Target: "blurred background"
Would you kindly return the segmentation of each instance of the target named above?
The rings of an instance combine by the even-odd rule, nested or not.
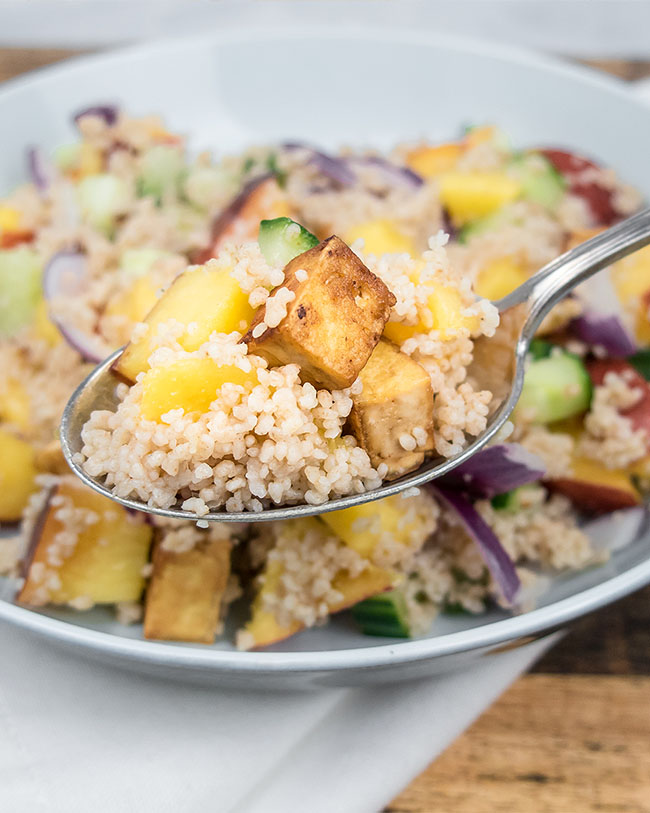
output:
[[[650,3],[640,0],[280,0],[98,0],[0,0],[0,43],[4,45],[35,45],[57,47],[94,47],[165,36],[181,36],[253,20],[279,26],[286,17],[314,20],[331,20],[333,14],[341,16],[341,23],[399,23],[432,27],[441,32],[474,36],[581,57],[646,59],[650,46]]]

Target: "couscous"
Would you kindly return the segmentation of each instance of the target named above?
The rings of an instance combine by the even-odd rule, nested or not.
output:
[[[190,157],[183,140],[154,117],[135,119],[111,107],[96,107],[78,115],[79,142],[58,148],[52,158],[30,152],[31,181],[0,200],[0,522],[15,533],[0,540],[0,570],[16,581],[16,601],[27,606],[68,605],[82,611],[96,604],[112,604],[123,623],[142,623],[146,638],[212,643],[233,601],[248,602],[248,619],[236,635],[239,648],[266,647],[349,607],[362,632],[394,638],[422,634],[439,612],[482,612],[490,601],[523,610],[549,574],[596,564],[605,557],[582,527],[589,514],[637,509],[650,485],[650,359],[650,254],[647,249],[613,266],[610,275],[620,306],[601,314],[588,287],[555,308],[532,346],[522,401],[499,440],[436,486],[363,506],[285,523],[198,526],[130,512],[89,490],[68,473],[56,432],[63,405],[91,365],[126,343],[118,364],[120,403],[115,412],[96,411],[84,429],[81,463],[116,493],[161,506],[180,505],[200,515],[220,506],[235,512],[300,501],[320,504],[336,496],[361,492],[415,468],[428,456],[452,457],[481,432],[503,393],[500,360],[513,343],[510,327],[491,305],[556,255],[639,208],[640,198],[611,171],[567,151],[537,148],[515,151],[495,127],[474,127],[447,144],[405,143],[388,155],[348,151],[334,157],[299,143],[256,148],[216,161],[206,154]]]

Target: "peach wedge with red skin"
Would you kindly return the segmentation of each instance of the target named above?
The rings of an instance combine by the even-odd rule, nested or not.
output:
[[[16,602],[27,605],[64,604],[80,599],[93,603],[113,603],[139,600],[144,586],[143,569],[147,561],[153,530],[140,516],[133,516],[120,506],[80,484],[72,478],[65,477],[51,489],[32,533],[31,544],[23,566],[25,580]],[[70,521],[65,515],[70,509],[78,513],[78,533],[70,540]]]
[[[345,571],[341,571],[333,581],[333,587],[343,595],[342,599],[329,607],[329,612],[333,614],[349,608],[365,599],[391,589],[399,583],[399,576],[395,573],[369,564],[364,572],[353,578]],[[249,648],[262,648],[284,640],[302,630],[303,626],[298,622],[294,622],[287,626],[282,626],[272,614],[262,608],[261,601],[257,600],[253,605],[252,617],[244,629],[251,636],[252,642]]]
[[[633,484],[630,476],[626,471],[609,469],[599,462],[583,457],[575,457],[572,462],[570,474],[565,477],[548,481],[549,488],[568,497],[576,508],[593,513],[606,513],[625,508],[637,506],[641,503],[641,496]]]
[[[230,571],[230,541],[222,539],[211,539],[206,537],[189,550],[178,551],[165,549],[164,538],[155,546],[152,560],[153,568],[146,595],[144,626],[145,637],[149,639],[172,640],[209,644],[213,643],[220,626],[221,606]]]
[[[250,353],[263,357],[272,365],[299,364],[302,377],[319,387],[338,389],[350,386],[366,363],[381,336],[395,298],[382,281],[371,272],[340,238],[333,236],[298,256],[284,268],[285,278],[284,286],[294,294],[293,300],[288,303],[286,315],[277,326],[267,328],[258,336],[255,328],[265,322],[266,305],[257,312],[249,330],[242,340],[247,344]]]
[[[243,189],[231,202],[214,222],[211,231],[211,243],[194,258],[196,262],[202,263],[218,255],[222,247],[228,242],[240,243],[257,238],[260,221],[289,215],[290,211],[286,196],[273,176],[260,176],[248,182]]]

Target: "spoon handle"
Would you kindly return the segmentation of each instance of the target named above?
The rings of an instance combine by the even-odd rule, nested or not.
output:
[[[545,266],[513,292],[495,303],[500,312],[524,303],[528,303],[528,315],[526,321],[526,330],[532,335],[547,313],[569,292],[579,284],[607,266],[650,243],[650,207],[624,220],[562,255]]]

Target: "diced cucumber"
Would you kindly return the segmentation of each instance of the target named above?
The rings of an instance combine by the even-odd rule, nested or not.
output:
[[[299,224],[287,217],[281,217],[271,220],[264,220],[260,222],[258,240],[261,251],[268,263],[275,267],[283,267],[298,255],[303,253],[319,243],[318,239],[311,233]]]
[[[508,492],[494,496],[491,501],[492,506],[497,510],[512,513],[516,513],[524,507],[526,499],[526,493],[537,486],[529,484],[514,489]]]
[[[171,145],[155,145],[141,155],[137,183],[138,195],[143,196],[152,196],[159,202],[165,194],[171,193],[176,194],[179,190],[186,171],[183,153],[179,147]]]
[[[529,356],[535,361],[541,359],[549,357],[551,355],[554,345],[543,339],[536,338],[531,341],[528,352]]]
[[[628,359],[629,363],[633,365],[638,372],[647,380],[650,381],[650,349],[645,349],[639,351]]]
[[[130,200],[129,187],[125,180],[115,175],[104,173],[84,177],[77,187],[78,202],[83,220],[103,232],[110,237],[114,230],[116,217],[128,211]]]
[[[587,410],[591,402],[593,387],[590,377],[581,359],[574,355],[556,348],[550,356],[531,362],[526,372],[522,393],[515,410],[515,418],[518,416],[529,422],[540,423],[549,423],[571,417]]]
[[[539,153],[531,152],[517,155],[509,161],[509,171],[512,176],[519,180],[522,186],[523,197],[528,200],[539,204],[550,210],[554,210],[563,198],[566,188],[566,183],[563,177],[545,157]]]
[[[75,143],[73,144],[64,144],[59,146],[54,150],[53,157],[55,165],[63,172],[75,168],[79,163],[81,151],[81,143]]]
[[[0,337],[8,337],[21,328],[31,323],[37,305],[41,297],[41,284],[42,262],[38,254],[32,249],[26,246],[21,246],[13,249],[0,251]]]
[[[497,229],[503,225],[506,219],[502,210],[496,213],[480,219],[471,221],[462,226],[459,230],[457,236],[457,241],[462,244],[466,244],[473,238]]]
[[[410,627],[406,602],[403,592],[397,588],[393,590],[373,596],[355,605],[351,611],[355,620],[360,627],[363,634],[377,636],[406,638],[411,637],[412,633]]]
[[[157,261],[164,257],[169,256],[168,252],[152,248],[140,248],[136,249],[127,249],[122,252],[120,259],[120,269],[128,274],[128,276],[135,278],[144,276]]]
[[[199,166],[191,169],[183,181],[183,192],[187,200],[192,204],[202,209],[210,209],[227,197],[235,194],[237,186],[237,180],[233,175],[222,168],[213,166]]]

